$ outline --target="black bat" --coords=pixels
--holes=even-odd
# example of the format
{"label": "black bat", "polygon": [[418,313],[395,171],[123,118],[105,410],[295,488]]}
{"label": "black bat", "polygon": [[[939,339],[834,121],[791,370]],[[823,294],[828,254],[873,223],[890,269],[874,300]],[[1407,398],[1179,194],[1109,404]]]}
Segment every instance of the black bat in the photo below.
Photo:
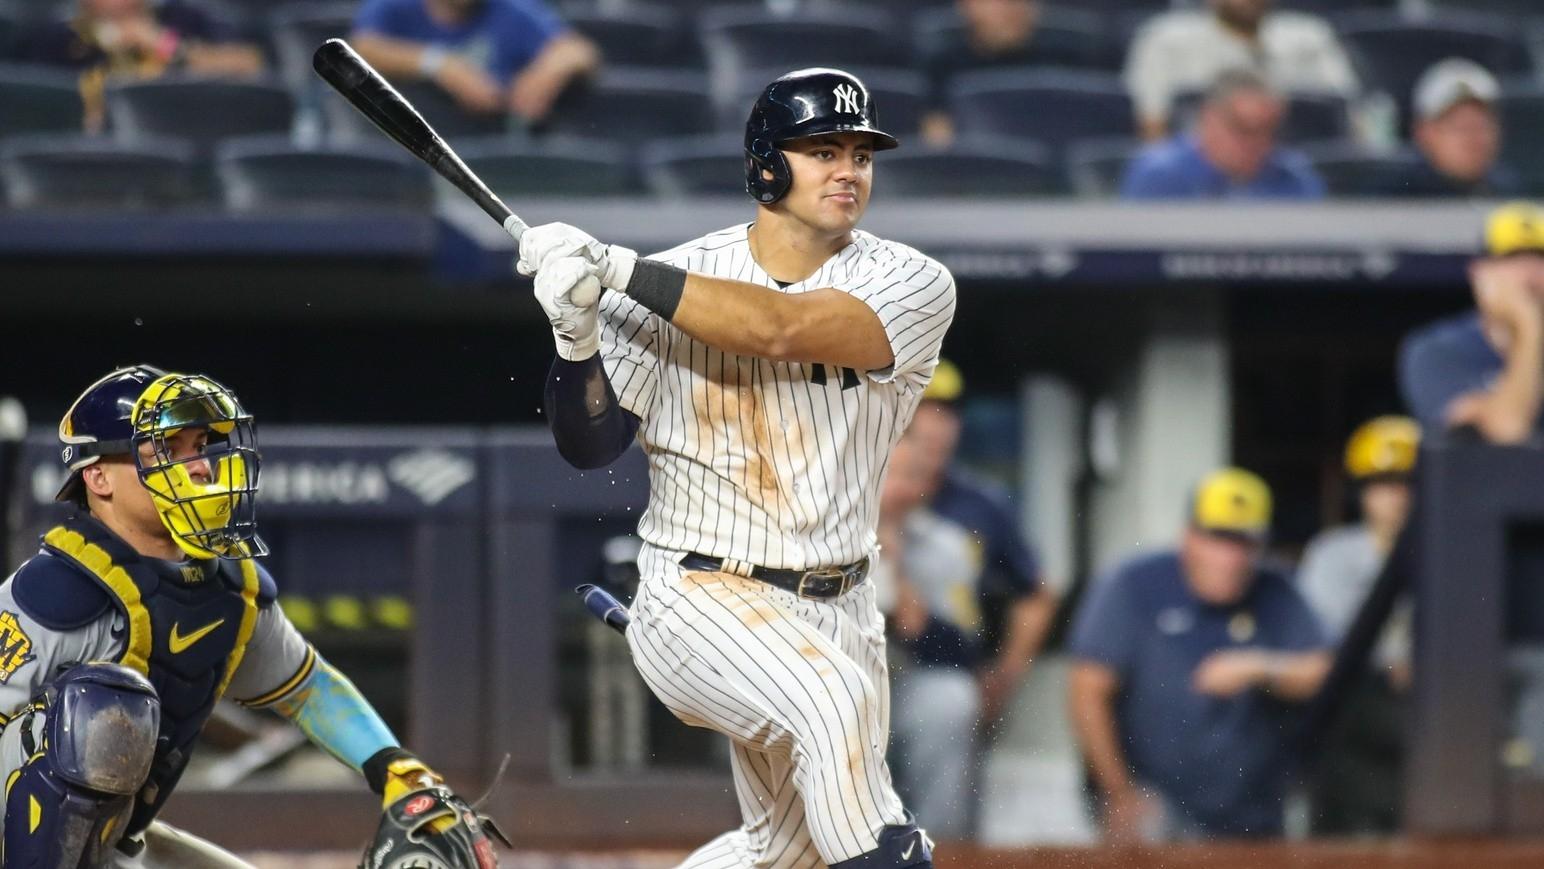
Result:
{"label": "black bat", "polygon": [[454,151],[435,131],[412,105],[344,40],[333,38],[325,41],[313,55],[313,68],[324,80],[384,132],[461,190],[518,241],[527,225],[470,170]]}

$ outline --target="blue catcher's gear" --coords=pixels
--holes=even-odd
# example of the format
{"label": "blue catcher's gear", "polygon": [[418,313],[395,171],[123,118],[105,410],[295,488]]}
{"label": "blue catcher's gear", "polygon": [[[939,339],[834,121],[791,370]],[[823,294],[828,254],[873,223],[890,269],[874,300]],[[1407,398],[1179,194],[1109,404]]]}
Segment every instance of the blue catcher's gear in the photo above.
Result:
{"label": "blue catcher's gear", "polygon": [[[791,72],[775,80],[766,87],[752,108],[745,131],[746,189],[750,196],[763,204],[774,203],[786,194],[792,182],[792,172],[779,147],[793,139],[828,133],[859,132],[872,134],[874,151],[898,147],[897,139],[877,128],[877,114],[866,86],[855,76],[837,69],[811,68]],[[763,170],[772,173],[770,181],[762,176]]]}
{"label": "blue catcher's gear", "polygon": [[[134,459],[142,485],[150,492],[162,521],[179,547],[193,558],[244,557],[267,553],[256,533],[255,515],[259,465],[253,421],[228,388],[203,375],[177,374],[142,365],[113,372],[88,388],[66,413],[59,426],[61,457],[71,473],[58,495],[59,500],[82,500],[81,470],[106,455],[128,455]],[[205,432],[208,444],[198,454],[176,457],[168,439],[189,428]],[[140,448],[147,442],[152,447],[149,457]]]}
{"label": "blue catcher's gear", "polygon": [[[4,832],[4,865],[16,869],[93,869],[110,864],[110,852],[122,836],[137,793],[148,777],[156,746],[160,709],[155,690],[143,676],[121,665],[97,662],[77,665],[57,677],[13,720],[12,727],[21,727],[22,747],[30,757],[7,785]],[[36,716],[43,715],[41,743],[34,733]]]}

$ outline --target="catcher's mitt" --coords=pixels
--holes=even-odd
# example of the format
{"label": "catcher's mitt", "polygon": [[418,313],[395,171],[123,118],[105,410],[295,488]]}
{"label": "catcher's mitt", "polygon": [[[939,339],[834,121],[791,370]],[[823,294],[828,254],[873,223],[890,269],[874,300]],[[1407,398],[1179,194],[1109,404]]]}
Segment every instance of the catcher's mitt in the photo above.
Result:
{"label": "catcher's mitt", "polygon": [[[489,834],[508,846],[508,841],[492,822],[446,788],[436,786],[408,792],[387,807],[373,840],[366,848],[360,865],[361,869],[494,869],[498,865]],[[441,818],[451,821],[451,825],[437,832],[432,825]]]}

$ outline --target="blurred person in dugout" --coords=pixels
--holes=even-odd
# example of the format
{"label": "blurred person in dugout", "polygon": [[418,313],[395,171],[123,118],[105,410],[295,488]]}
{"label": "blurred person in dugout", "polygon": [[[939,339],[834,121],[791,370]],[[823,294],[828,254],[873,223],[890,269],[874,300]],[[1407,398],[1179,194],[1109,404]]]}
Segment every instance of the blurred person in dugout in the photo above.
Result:
{"label": "blurred person in dugout", "polygon": [[1241,69],[1225,72],[1212,84],[1197,113],[1192,129],[1145,148],[1129,163],[1120,190],[1125,199],[1193,199],[1216,198],[1264,199],[1319,199],[1325,195],[1325,185],[1304,154],[1278,144],[1277,136],[1287,110],[1283,99],[1264,79],[1252,71]]}
{"label": "blurred person in dugout", "polygon": [[1518,193],[1522,185],[1515,172],[1500,162],[1502,123],[1496,105],[1501,89],[1497,79],[1483,67],[1465,58],[1450,58],[1433,65],[1422,76],[1414,89],[1413,108],[1416,118],[1412,135],[1420,161],[1392,180],[1386,194],[1411,197],[1510,196]]}
{"label": "blurred person in dugout", "polygon": [[101,131],[105,120],[104,86],[110,78],[150,79],[169,73],[242,76],[257,75],[265,66],[258,47],[241,42],[231,28],[214,17],[203,5],[179,0],[77,0],[73,17],[42,23],[16,40],[18,60],[65,67],[81,72],[81,92],[85,107],[84,128],[91,133]]}
{"label": "blurred person in dugout", "polygon": [[356,15],[351,41],[360,54],[390,79],[428,81],[447,93],[466,112],[484,115],[511,114],[535,124],[546,118],[571,85],[597,71],[601,54],[593,43],[572,30],[544,0],[365,0]]}
{"label": "blurred person in dugout", "polygon": [[[1318,757],[1318,769],[1312,787],[1313,831],[1324,836],[1393,831],[1397,829],[1403,745],[1402,715],[1411,680],[1411,612],[1408,600],[1400,601],[1378,640],[1369,669],[1354,689]],[[1344,468],[1356,488],[1360,521],[1319,532],[1308,544],[1298,570],[1298,586],[1335,646],[1342,643],[1378,578],[1410,513],[1412,475],[1421,439],[1419,425],[1407,416],[1382,416],[1364,423],[1352,434],[1345,449]]]}
{"label": "blurred person in dugout", "polygon": [[[959,841],[973,836],[979,798],[979,773],[989,745],[988,736],[1026,676],[1032,659],[1042,645],[1056,608],[1056,596],[1041,583],[1037,561],[1022,537],[1004,492],[963,472],[953,462],[963,423],[958,406],[964,383],[957,367],[942,359],[910,425],[893,452],[883,489],[878,534],[882,554],[875,576],[899,652],[893,682],[892,724],[897,762],[891,765],[900,791],[934,837]],[[995,654],[988,645],[988,632],[1002,637]]]}
{"label": "blurred person in dugout", "polygon": [[1192,493],[1178,549],[1136,556],[1096,581],[1075,616],[1071,644],[1070,711],[1077,740],[1091,774],[1098,815],[1107,839],[1117,843],[1281,835],[1289,759],[1282,749],[1293,711],[1317,691],[1332,661],[1317,619],[1287,577],[1260,564],[1271,516],[1271,495],[1264,481],[1249,471],[1227,467],[1203,477]]}
{"label": "blurred person in dugout", "polygon": [[1354,98],[1361,89],[1351,63],[1333,28],[1320,16],[1294,11],[1274,11],[1272,0],[1207,0],[1205,9],[1177,9],[1157,14],[1142,25],[1129,46],[1124,77],[1137,111],[1139,133],[1143,138],[1156,141],[1169,133],[1176,98],[1203,90],[1226,70],[1244,68],[1253,70],[1284,91],[1327,93]]}
{"label": "blurred person in dugout", "polygon": [[935,41],[920,48],[922,70],[928,78],[930,109],[923,119],[922,132],[926,141],[933,146],[945,146],[954,138],[954,129],[947,108],[949,87],[955,77],[962,73],[992,69],[1033,67],[1086,66],[1093,58],[1079,56],[1076,49],[1069,49],[1038,38],[1044,6],[1039,0],[956,0],[955,7],[965,27],[943,31]]}

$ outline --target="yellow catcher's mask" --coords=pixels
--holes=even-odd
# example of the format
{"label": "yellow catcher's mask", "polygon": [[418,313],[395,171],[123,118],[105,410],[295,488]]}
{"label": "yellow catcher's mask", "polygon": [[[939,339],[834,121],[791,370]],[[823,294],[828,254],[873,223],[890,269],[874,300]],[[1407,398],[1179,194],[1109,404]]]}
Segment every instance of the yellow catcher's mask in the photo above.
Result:
{"label": "yellow catcher's mask", "polygon": [[[259,463],[252,420],[229,389],[205,376],[171,373],[157,379],[137,399],[132,416],[136,462],[141,483],[151,495],[163,524],[181,549],[194,558],[247,557],[264,554],[266,549],[256,535],[255,509]],[[207,442],[202,449],[179,448],[172,440],[189,428],[207,433]],[[152,445],[153,455],[147,458],[140,447],[145,443]]]}
{"label": "yellow catcher's mask", "polygon": [[1402,477],[1410,474],[1416,463],[1421,433],[1419,426],[1414,419],[1403,416],[1389,415],[1375,418],[1358,427],[1351,436],[1346,447],[1345,464],[1348,473],[1358,481],[1378,477]]}

